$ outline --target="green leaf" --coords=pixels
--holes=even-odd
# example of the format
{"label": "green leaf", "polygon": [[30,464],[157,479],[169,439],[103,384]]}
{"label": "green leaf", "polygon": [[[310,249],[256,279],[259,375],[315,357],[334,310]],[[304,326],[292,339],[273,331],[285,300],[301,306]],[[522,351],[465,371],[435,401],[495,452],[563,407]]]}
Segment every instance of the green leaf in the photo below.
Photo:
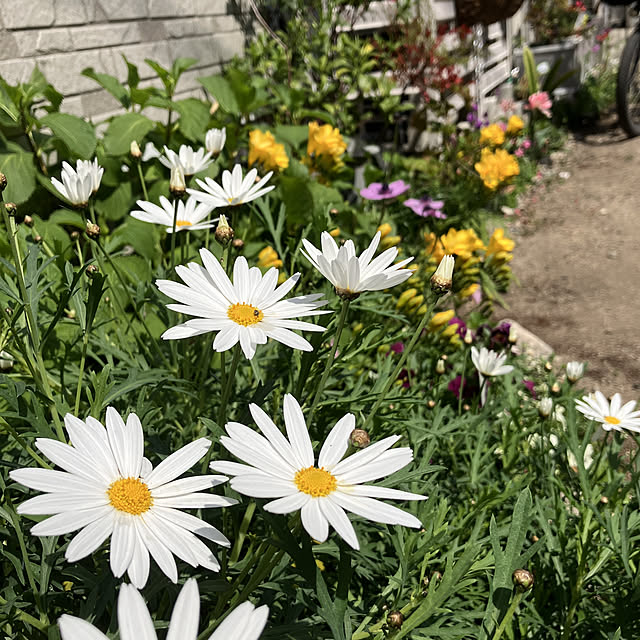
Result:
{"label": "green leaf", "polygon": [[158,63],[150,59],[145,58],[145,62],[153,69],[160,78],[163,84],[168,95],[172,94],[172,90],[175,85],[175,82],[170,72]]}
{"label": "green leaf", "polygon": [[71,114],[61,113],[50,113],[39,120],[41,124],[50,128],[54,134],[66,145],[70,152],[82,158],[88,159],[94,153],[97,143],[93,125],[80,118]]}
{"label": "green leaf", "polygon": [[94,80],[99,84],[118,100],[125,108],[129,108],[131,103],[129,95],[126,88],[120,82],[117,78],[109,74],[97,72],[91,67],[83,69],[82,74],[86,77],[88,77]]}
{"label": "green leaf", "polygon": [[222,110],[231,115],[240,115],[241,111],[237,100],[233,90],[227,79],[221,75],[214,75],[198,79],[208,93],[219,103]]}
{"label": "green leaf", "polygon": [[104,143],[105,148],[108,155],[123,155],[129,152],[131,141],[136,140],[140,145],[144,138],[154,126],[154,122],[142,114],[136,113],[128,113],[113,118],[105,134]]}
{"label": "green leaf", "polygon": [[523,50],[523,61],[525,69],[525,73],[529,89],[530,94],[534,93],[538,91],[538,75],[534,56],[530,48],[525,46]]}
{"label": "green leaf", "polygon": [[177,81],[184,71],[188,69],[198,63],[198,59],[189,57],[179,57],[174,61],[172,66],[171,73],[175,81]]}
{"label": "green leaf", "polygon": [[133,196],[132,187],[130,182],[123,182],[106,197],[96,202],[96,209],[110,221],[117,221],[122,219],[127,216],[133,203]]}
{"label": "green leaf", "polygon": [[183,100],[178,101],[173,104],[174,108],[180,115],[178,125],[183,135],[193,141],[200,141],[203,137],[210,119],[209,108],[203,102],[195,98],[188,98]]}
{"label": "green leaf", "polygon": [[256,88],[252,83],[249,75],[239,70],[233,68],[229,68],[226,73],[232,90],[236,98],[240,111],[244,114],[248,113],[253,110],[253,104],[256,98]]}
{"label": "green leaf", "polygon": [[308,136],[308,125],[278,125],[274,130],[275,137],[279,140],[286,142],[295,148],[300,147],[302,144],[307,142]]}
{"label": "green leaf", "polygon": [[284,203],[286,207],[287,217],[287,221],[299,224],[308,224],[311,220],[314,205],[312,193],[309,188],[309,181],[301,178],[285,176],[281,176],[279,189]]}
{"label": "green leaf", "polygon": [[127,83],[131,89],[137,88],[139,83],[140,79],[137,66],[129,61],[125,55],[121,54],[124,61],[127,67],[128,73],[127,79]]}
{"label": "green leaf", "polygon": [[12,154],[0,155],[0,170],[7,178],[7,186],[3,194],[4,201],[11,202],[19,204],[29,199],[36,187],[36,172],[31,154],[25,153],[10,153]]}

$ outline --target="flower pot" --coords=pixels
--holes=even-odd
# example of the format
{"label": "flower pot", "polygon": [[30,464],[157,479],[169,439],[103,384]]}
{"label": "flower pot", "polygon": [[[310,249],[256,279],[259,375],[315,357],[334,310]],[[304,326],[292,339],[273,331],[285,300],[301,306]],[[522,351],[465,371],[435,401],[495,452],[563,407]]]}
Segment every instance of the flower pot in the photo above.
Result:
{"label": "flower pot", "polygon": [[[537,67],[542,63],[547,63],[550,69],[559,59],[560,65],[557,76],[561,76],[572,71],[573,73],[562,82],[554,92],[561,95],[573,94],[585,79],[588,73],[600,59],[600,51],[595,46],[595,41],[593,37],[571,36],[559,42],[542,45],[528,45],[534,56]],[[522,48],[515,48],[514,57],[515,64],[519,67],[521,77],[524,73],[524,68],[522,52]]]}

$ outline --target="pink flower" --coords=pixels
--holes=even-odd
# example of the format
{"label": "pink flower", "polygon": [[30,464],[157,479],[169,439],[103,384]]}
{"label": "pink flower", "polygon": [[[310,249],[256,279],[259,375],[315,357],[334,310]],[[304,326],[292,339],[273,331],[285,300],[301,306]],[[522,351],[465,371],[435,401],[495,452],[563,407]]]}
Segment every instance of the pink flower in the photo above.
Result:
{"label": "pink flower", "polygon": [[519,148],[515,150],[514,155],[519,158],[522,158],[524,155],[524,150],[523,148]]}
{"label": "pink flower", "polygon": [[531,146],[531,142],[529,139],[525,139],[524,141],[523,139],[521,146],[526,150],[528,150]]}
{"label": "pink flower", "polygon": [[401,180],[398,180],[390,183],[372,183],[360,191],[360,195],[367,200],[381,200],[394,198],[404,193],[409,190],[410,185]]}
{"label": "pink flower", "polygon": [[552,102],[547,92],[537,92],[530,95],[528,100],[529,108],[533,111],[537,109],[538,110],[547,117],[551,117],[551,113],[550,110],[552,106]]}

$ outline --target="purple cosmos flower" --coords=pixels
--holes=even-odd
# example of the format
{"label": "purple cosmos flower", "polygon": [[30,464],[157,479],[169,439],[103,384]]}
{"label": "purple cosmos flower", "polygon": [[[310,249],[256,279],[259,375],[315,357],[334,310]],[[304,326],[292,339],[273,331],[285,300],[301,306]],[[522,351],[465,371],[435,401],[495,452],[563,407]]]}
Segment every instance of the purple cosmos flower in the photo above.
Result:
{"label": "purple cosmos flower", "polygon": [[372,183],[360,191],[360,195],[367,200],[381,200],[394,198],[406,192],[411,186],[402,180],[398,180],[390,183]]}
{"label": "purple cosmos flower", "polygon": [[441,219],[446,219],[447,217],[442,210],[444,205],[444,201],[433,200],[429,197],[425,197],[420,199],[416,199],[412,198],[405,201],[403,204],[412,210],[417,215],[423,217],[429,217],[429,216]]}

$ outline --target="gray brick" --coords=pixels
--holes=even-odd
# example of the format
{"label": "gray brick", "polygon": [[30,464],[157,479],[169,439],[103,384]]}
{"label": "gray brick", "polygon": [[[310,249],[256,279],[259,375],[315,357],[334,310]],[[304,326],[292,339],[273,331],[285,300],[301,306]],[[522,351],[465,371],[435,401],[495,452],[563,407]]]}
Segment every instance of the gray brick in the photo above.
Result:
{"label": "gray brick", "polygon": [[169,38],[181,38],[189,36],[201,35],[213,32],[213,17],[197,17],[195,18],[189,18],[168,20],[164,23],[166,33]]}
{"label": "gray brick", "polygon": [[219,33],[232,31],[239,30],[241,25],[237,17],[229,15],[231,16],[217,16],[212,18],[212,33]]}
{"label": "gray brick", "polygon": [[199,16],[206,15],[225,15],[227,12],[227,4],[228,0],[193,0],[194,8],[194,13]]}
{"label": "gray brick", "polygon": [[162,40],[166,40],[168,36],[165,23],[158,20],[151,20],[147,21],[139,21],[138,26],[140,33],[140,39],[144,42],[149,42]]}
{"label": "gray brick", "polygon": [[145,23],[127,22],[104,25],[92,25],[77,27],[71,30],[71,38],[74,50],[91,49],[139,42],[142,38],[138,26]]}
{"label": "gray brick", "polygon": [[14,34],[4,31],[0,32],[0,59],[14,58],[15,56],[19,54],[18,47]]}
{"label": "gray brick", "polygon": [[61,105],[60,110],[63,112],[67,113],[81,117],[86,115],[83,109],[82,102],[83,96],[72,96],[70,97],[65,97]]}
{"label": "gray brick", "polygon": [[70,35],[69,29],[64,28],[58,29],[34,30],[17,31],[14,35],[17,43],[18,50],[23,57],[30,57],[36,55],[43,54],[64,52],[73,50],[73,46]]}
{"label": "gray brick", "polygon": [[177,17],[194,15],[195,11],[194,10],[193,0],[149,0],[149,15],[154,18],[165,17]]}
{"label": "gray brick", "polygon": [[101,90],[96,92],[86,93],[81,96],[82,115],[89,117],[96,116],[121,109],[121,104],[105,90]]}
{"label": "gray brick", "polygon": [[107,20],[112,21],[116,21],[139,18],[146,18],[148,14],[147,11],[147,4],[146,0],[97,0],[99,7]]}
{"label": "gray brick", "polygon": [[88,18],[85,6],[82,1],[76,0],[55,0],[55,25],[66,25],[83,24],[87,22]]}
{"label": "gray brick", "polygon": [[7,82],[12,85],[27,81],[35,65],[34,59],[14,59],[0,62],[0,75]]}
{"label": "gray brick", "polygon": [[245,40],[243,32],[231,32],[213,36],[214,43],[214,47],[218,55],[217,59],[214,61],[217,63],[227,62],[235,56],[242,56],[244,52],[244,42]]}
{"label": "gray brick", "polygon": [[[138,66],[139,72],[141,78],[149,78],[155,76],[155,72],[144,62],[145,58],[149,58],[157,62],[166,68],[170,65],[173,59],[170,55],[167,42],[162,42],[147,43],[125,46],[118,49],[118,54],[122,53],[127,57],[129,61]],[[118,71],[117,75],[121,78],[126,78],[126,65],[119,55],[116,58],[116,64]]]}
{"label": "gray brick", "polygon": [[55,16],[54,6],[51,0],[26,0],[22,2],[17,2],[14,0],[0,0],[0,11],[6,28],[10,29],[21,28],[49,26],[53,24]]}
{"label": "gray brick", "polygon": [[203,66],[215,64],[221,60],[216,41],[212,35],[203,36],[187,37],[170,41],[169,45],[172,58],[183,57],[192,57],[198,59],[198,66]]}
{"label": "gray brick", "polygon": [[114,60],[112,51],[108,49],[94,51],[90,51],[79,53],[60,54],[38,57],[36,60],[41,70],[60,92],[64,94],[74,94],[96,90],[96,82],[80,74],[85,67],[93,67],[96,71],[114,74],[115,70]]}

